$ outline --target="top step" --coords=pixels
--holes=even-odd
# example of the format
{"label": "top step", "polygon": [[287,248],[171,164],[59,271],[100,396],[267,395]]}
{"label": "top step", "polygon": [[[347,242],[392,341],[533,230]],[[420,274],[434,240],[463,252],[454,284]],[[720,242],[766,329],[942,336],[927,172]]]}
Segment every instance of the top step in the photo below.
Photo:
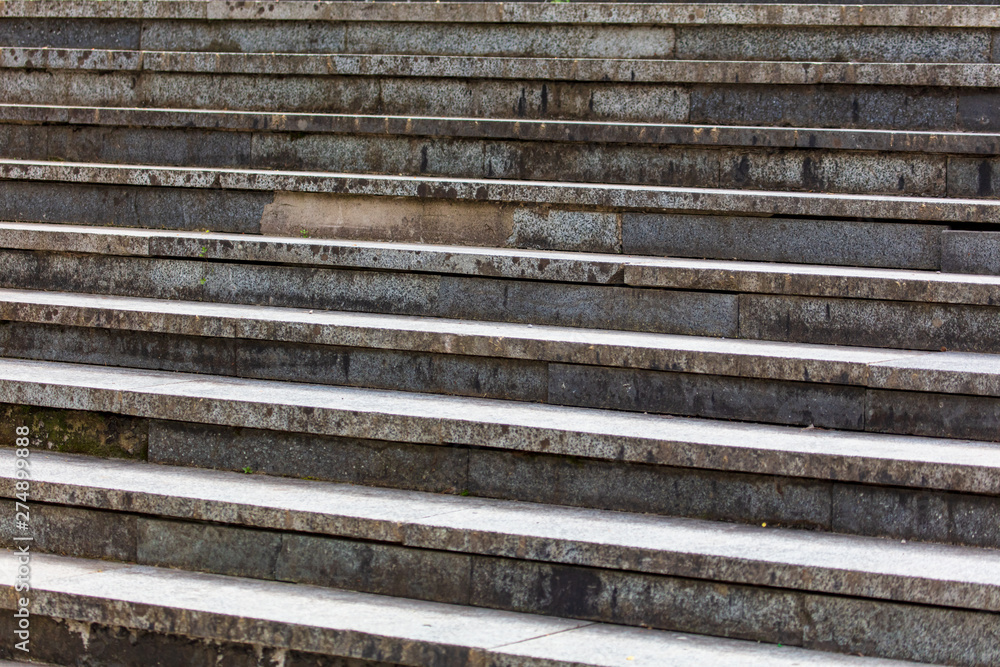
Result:
{"label": "top step", "polygon": [[716,4],[534,3],[464,2],[460,3],[280,2],[234,2],[211,0],[32,1],[4,2],[0,8],[0,46],[163,51],[256,52],[511,56],[591,58],[645,58],[691,60],[777,60],[847,62],[930,62],[983,63],[1000,62],[1000,7],[909,6]]}

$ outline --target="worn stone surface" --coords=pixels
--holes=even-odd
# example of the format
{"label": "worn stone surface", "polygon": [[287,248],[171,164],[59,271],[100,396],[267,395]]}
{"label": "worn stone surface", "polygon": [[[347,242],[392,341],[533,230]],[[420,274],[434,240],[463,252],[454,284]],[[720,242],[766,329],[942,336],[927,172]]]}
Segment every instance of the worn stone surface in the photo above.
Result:
{"label": "worn stone surface", "polygon": [[939,154],[991,155],[1000,151],[1000,138],[993,134],[896,130],[860,132],[839,128],[700,125],[689,123],[638,123],[487,118],[371,114],[365,115],[284,112],[276,113],[245,111],[110,107],[54,107],[0,103],[0,119],[6,122],[29,125],[66,124],[76,127],[149,128],[176,128],[300,134],[356,134],[395,137],[466,138],[570,143],[589,142],[591,151],[617,145],[677,145],[714,147],[735,146],[765,148],[794,148]]}
{"label": "worn stone surface", "polygon": [[[621,664],[623,655],[670,657],[673,663],[686,667],[707,663],[725,665],[799,665],[804,664],[887,665],[900,663],[833,655],[820,655],[794,648],[781,648],[754,643],[566,621],[538,616],[404,600],[276,583],[229,579],[215,575],[182,574],[148,567],[132,567],[100,572],[86,569],[89,561],[67,561],[73,565],[61,569],[70,576],[58,582],[43,581],[37,593],[41,615],[63,616],[78,621],[56,635],[73,636],[95,629],[95,639],[128,636],[137,646],[163,646],[162,632],[218,639],[224,631],[228,644],[210,646],[218,654],[237,641],[337,655],[364,655],[379,662],[388,658],[408,664],[494,664],[533,667],[586,660],[588,664],[606,666]],[[180,600],[187,591],[209,585],[220,594],[198,602],[196,611]],[[142,629],[135,633],[94,628],[95,619],[114,627]],[[356,667],[359,662],[314,662],[310,664]],[[195,655],[204,646],[194,642],[181,656]],[[54,557],[38,558],[46,566]],[[581,632],[579,641],[573,641],[575,632]]]}
{"label": "worn stone surface", "polygon": [[284,535],[275,578],[279,580],[348,589],[356,591],[458,604],[470,604],[471,576],[471,564],[473,559],[470,555],[411,548],[398,545],[373,543],[296,534]]}
{"label": "worn stone surface", "polygon": [[845,533],[892,537],[898,539],[930,541],[995,548],[1000,544],[1000,530],[991,516],[995,516],[999,502],[995,496],[980,496],[938,492],[919,491],[889,487],[838,484],[833,486],[832,501],[832,530]]}
{"label": "worn stone surface", "polygon": [[0,419],[3,441],[8,447],[15,442],[17,426],[29,428],[30,446],[62,452],[87,454],[108,457],[146,459],[148,443],[148,427],[144,420],[118,414],[101,413],[85,410],[60,410],[37,406],[0,403]]}
{"label": "worn stone surface", "polygon": [[[897,604],[876,604],[844,598],[815,598],[806,599],[805,612],[812,621],[806,632],[804,647],[821,650],[833,649],[866,655],[877,655],[902,659],[941,663],[948,661],[981,667],[995,663],[1000,656],[1000,631],[996,614],[987,614],[970,611],[957,611],[953,614],[937,608]],[[927,632],[932,627],[943,631]]]}
{"label": "worn stone surface", "polygon": [[130,560],[137,563],[189,570],[211,571],[220,574],[261,579],[273,579],[283,538],[279,532],[251,531],[232,526],[161,520],[154,518],[140,517],[137,522],[136,537],[136,557]]}
{"label": "worn stone surface", "polygon": [[502,559],[476,558],[473,568],[472,604],[515,611],[719,636],[759,640],[800,646],[802,634],[800,604],[795,594],[787,591],[729,585],[716,583]]}
{"label": "worn stone surface", "polygon": [[[889,87],[871,88],[847,86],[771,86],[767,88],[744,85],[722,86],[699,85],[692,88],[690,121],[697,123],[812,126],[847,128],[933,130],[973,129],[967,120],[959,115],[958,100],[953,92],[943,89]],[[984,104],[993,103],[992,93],[980,93]]]}
{"label": "worn stone surface", "polygon": [[686,26],[677,30],[676,57],[694,60],[789,60],[865,62],[990,62],[991,34],[989,30],[922,30],[880,27],[818,28],[763,27],[706,25],[702,26]]}
{"label": "worn stone surface", "polygon": [[827,344],[875,346],[898,348],[935,350],[942,349],[983,353],[996,353],[1000,350],[995,333],[996,309],[992,307],[857,300],[743,294],[740,298],[740,336],[749,338]]}
{"label": "worn stone surface", "polygon": [[948,230],[942,237],[942,270],[951,272],[1000,275],[1000,232]]}
{"label": "worn stone surface", "polygon": [[390,273],[386,272],[228,264],[191,261],[68,255],[0,251],[9,268],[2,287],[66,290],[121,295],[354,311],[436,316],[465,319],[546,324],[720,336],[734,336],[736,329],[736,299],[735,295],[599,286],[493,280],[485,278]]}
{"label": "worn stone surface", "polygon": [[946,227],[935,225],[886,224],[852,221],[817,221],[805,219],[778,219],[704,215],[624,213],[622,217],[622,243],[624,253],[771,262],[779,262],[935,270],[942,266],[941,236]]}
{"label": "worn stone surface", "polygon": [[662,186],[601,185],[445,178],[301,172],[260,171],[237,169],[185,168],[0,160],[0,178],[15,180],[51,180],[71,182],[229,189],[273,192],[286,191],[403,197],[424,199],[437,198],[456,200],[548,205],[556,207],[611,209],[657,210],[795,216],[801,215],[922,220],[941,222],[965,221],[982,223],[1000,220],[1000,203],[986,199],[931,198],[841,194],[829,195],[800,192],[761,192],[704,188],[678,188]]}
{"label": "worn stone surface", "polygon": [[[170,633],[168,628],[143,629],[118,627],[47,617],[33,614],[31,620],[31,655],[36,660],[66,665],[82,659],[93,665],[143,664],[153,654],[165,664],[210,667],[220,664],[244,667],[281,664],[287,667],[395,667],[389,663],[361,660],[261,646],[252,642],[243,644]],[[14,635],[13,615],[8,614],[0,622],[0,631]],[[7,645],[0,647],[0,655],[14,657],[14,649]],[[25,663],[2,661],[3,667],[19,667]]]}
{"label": "worn stone surface", "polygon": [[467,489],[468,451],[459,447],[422,446],[399,442],[375,441],[243,428],[222,427],[204,424],[154,420],[150,425],[150,461],[159,463],[302,477],[354,484],[408,489],[422,491],[455,493]]}
{"label": "worn stone surface", "polygon": [[718,419],[733,419],[852,430],[862,429],[864,422],[864,390],[859,388],[800,383],[768,382],[752,379],[682,373],[670,373],[556,364],[549,369],[548,402],[557,404],[696,416]]}
{"label": "worn stone surface", "polygon": [[745,149],[723,151],[720,160],[719,188],[749,188],[759,190],[775,190],[798,189],[819,192],[844,192],[933,196],[976,196],[946,187],[946,178],[953,178],[950,165],[944,156],[922,155],[894,156],[840,152],[835,153],[815,151],[770,151],[763,153],[752,153]]}
{"label": "worn stone surface", "polygon": [[95,328],[79,328],[23,325],[4,321],[0,325],[0,349],[4,356],[105,365],[316,383],[546,402],[548,397],[547,364],[540,362],[379,350],[163,334]]}
{"label": "worn stone surface", "polygon": [[4,11],[5,18],[0,18],[0,42],[7,46],[63,48],[76,49],[82,48],[135,50],[140,48],[141,23],[135,21],[81,18],[69,21],[56,18],[6,18],[12,14]]}
{"label": "worn stone surface", "polygon": [[[994,611],[1000,606],[994,553],[940,545],[901,545],[895,541],[722,524],[711,522],[397,491],[369,489],[294,480],[271,480],[210,471],[173,469],[120,462],[114,465],[80,458],[63,465],[38,457],[38,480],[48,483],[38,501],[59,502],[69,494],[81,504],[110,509],[127,509],[182,519],[238,521],[250,527],[314,532],[331,536],[397,542],[415,549],[427,549],[700,579]],[[212,549],[247,539],[192,527],[177,557],[215,560]],[[246,556],[267,559],[249,566],[261,572],[275,552],[271,543]],[[82,471],[89,471],[86,482],[76,481]],[[9,495],[12,477],[6,477],[5,493]],[[155,535],[146,544],[161,542]]]}
{"label": "worn stone surface", "polygon": [[0,398],[8,402],[116,412],[144,417],[269,430],[435,444],[443,442],[512,450],[737,471],[822,478],[995,494],[997,486],[995,447],[982,443],[916,438],[732,423],[468,398],[309,385],[8,359],[0,362]]}
{"label": "worn stone surface", "polygon": [[987,441],[1000,441],[1000,431],[997,427],[1000,419],[1000,401],[992,398],[971,396],[936,394],[919,394],[914,396],[909,392],[879,391],[871,390],[868,396],[866,430],[898,433],[904,431],[909,434],[971,439]]}
{"label": "worn stone surface", "polygon": [[974,159],[951,157],[948,161],[948,196],[977,197],[994,197],[1000,193],[1000,161],[993,159]]}
{"label": "worn stone surface", "polygon": [[238,192],[203,189],[164,188],[121,185],[80,184],[53,182],[5,180],[0,182],[0,216],[5,220],[73,223],[89,225],[220,231],[239,233],[258,233],[264,208],[273,200],[273,194],[264,192]]}
{"label": "worn stone surface", "polygon": [[211,53],[162,51],[132,51],[68,49],[52,50],[10,47],[0,53],[0,64],[7,68],[189,72],[315,76],[350,75],[589,82],[688,83],[716,83],[782,85],[841,84],[888,86],[993,87],[999,79],[994,68],[980,63],[899,63],[769,62],[761,64],[751,61],[634,59],[494,58],[479,56],[435,56],[380,54],[338,54],[334,57],[313,54],[249,53]]}
{"label": "worn stone surface", "polygon": [[[3,499],[0,504],[5,514],[0,519],[0,532],[7,543],[17,547],[20,543],[13,541],[17,537],[31,537],[30,550],[86,558],[108,559],[135,562],[137,554],[137,518],[133,515],[111,512],[96,511],[84,508],[29,502],[16,508],[14,500]],[[25,511],[29,514],[29,530],[20,530],[15,527],[15,511]]]}

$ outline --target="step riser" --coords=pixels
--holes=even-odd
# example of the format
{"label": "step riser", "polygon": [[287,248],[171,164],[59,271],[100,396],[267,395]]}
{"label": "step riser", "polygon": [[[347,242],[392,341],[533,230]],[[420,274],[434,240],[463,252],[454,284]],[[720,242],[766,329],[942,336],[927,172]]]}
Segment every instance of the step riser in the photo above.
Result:
{"label": "step riser", "polygon": [[762,475],[478,448],[366,440],[150,419],[102,413],[0,404],[5,424],[16,425],[29,425],[34,446],[72,453],[133,458],[154,463],[261,473],[435,493],[468,493],[472,496],[760,525],[792,527],[830,532],[1000,549],[1000,530],[995,521],[1000,499],[993,496],[878,485],[879,480],[861,484],[775,475]]}
{"label": "step riser", "polygon": [[207,337],[10,322],[0,323],[0,354],[6,357],[265,379],[538,402],[560,405],[849,430],[992,441],[1000,440],[995,426],[1000,418],[1000,398],[882,390],[854,386],[616,368],[496,358]]}
{"label": "step riser", "polygon": [[634,184],[735,189],[788,190],[971,198],[991,196],[1000,190],[1000,161],[938,154],[841,152],[799,149],[789,150],[738,148],[724,149],[675,146],[495,141],[475,139],[359,136],[324,134],[257,133],[199,130],[109,127],[0,125],[0,141],[5,159],[60,160],[103,163],[302,170],[329,170],[357,173],[400,173],[471,178],[488,178]]}
{"label": "step riser", "polygon": [[[408,22],[232,21],[178,21],[160,20],[138,21],[86,19],[30,19],[0,19],[0,41],[4,46],[133,50],[262,53],[372,53],[581,58],[691,58],[705,49],[705,29],[698,30],[685,39],[685,46],[675,50],[675,32],[672,26],[634,25],[457,24]],[[852,53],[867,56],[865,60],[884,61],[886,56],[904,62],[943,62],[991,62],[990,29],[944,30],[939,37],[927,29],[858,29],[858,31],[827,29],[814,39],[828,44],[826,51],[839,59],[850,59]],[[791,29],[790,34],[802,35],[804,31]]]}
{"label": "step riser", "polygon": [[939,225],[705,215],[620,213],[449,201],[204,189],[100,185],[0,180],[0,220],[67,223],[87,225],[256,234],[395,242],[416,242],[683,257],[931,270],[1000,276],[1000,232],[951,230]]}
{"label": "step riser", "polygon": [[996,32],[984,28],[972,29],[872,27],[798,27],[702,26],[501,24],[392,22],[241,21],[129,21],[125,20],[12,18],[0,20],[0,41],[4,46],[167,51],[210,51],[272,53],[388,53],[430,55],[475,55],[595,58],[656,58],[696,60],[762,60],[882,62],[935,62],[980,63],[1000,62]]}
{"label": "step riser", "polygon": [[1000,351],[1000,344],[995,335],[996,307],[987,306],[761,294],[736,294],[486,278],[455,275],[413,274],[357,270],[274,266],[197,261],[2,250],[0,257],[8,271],[0,279],[0,287],[128,296],[453,318],[764,340],[922,350],[941,350],[993,353]]}
{"label": "step riser", "polygon": [[[117,665],[142,665],[152,656],[169,656],[169,665],[282,665],[286,667],[396,667],[397,663],[337,657],[268,646],[250,642],[240,643],[173,633],[148,627],[107,625],[68,618],[59,618],[31,613],[31,659],[57,665],[70,665],[82,660],[95,667],[113,667]],[[15,638],[16,620],[8,612],[0,621],[0,631]],[[0,657],[21,660],[25,655],[8,644],[0,647]]]}
{"label": "step riser", "polygon": [[[150,519],[140,516],[35,504],[36,549],[267,580],[277,580],[439,602],[762,641],[832,651],[984,667],[1000,657],[1000,638],[996,614],[867,600],[619,571],[422,549],[332,537]],[[13,516],[12,503],[3,502],[5,515]]]}
{"label": "step riser", "polygon": [[291,75],[104,72],[61,70],[1,69],[0,81],[5,103],[63,105],[233,109],[266,111],[591,120],[710,123],[745,125],[988,132],[1000,130],[1000,106],[996,89],[907,87],[903,86],[680,84],[564,82],[559,81],[415,78],[344,76],[304,77]]}

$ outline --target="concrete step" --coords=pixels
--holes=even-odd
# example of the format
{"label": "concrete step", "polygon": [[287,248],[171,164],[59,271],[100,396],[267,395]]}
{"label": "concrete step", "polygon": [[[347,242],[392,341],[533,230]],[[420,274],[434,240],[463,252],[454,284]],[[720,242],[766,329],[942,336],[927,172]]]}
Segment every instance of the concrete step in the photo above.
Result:
{"label": "concrete step", "polygon": [[919,195],[934,197],[983,197],[1000,191],[1000,134],[825,130],[819,129],[493,120],[452,118],[290,114],[186,110],[0,105],[0,140],[4,158],[27,160],[304,170],[507,179],[780,190]]}
{"label": "concrete step", "polygon": [[[895,658],[962,664],[988,664],[1000,651],[995,611],[1000,610],[1000,551],[984,550],[626,514],[288,480],[38,453],[32,455],[32,550],[261,579],[340,588],[367,593],[591,621],[731,637]],[[7,450],[0,494],[14,497],[14,453]],[[929,627],[940,628],[902,648],[899,641]],[[23,533],[6,520],[2,529],[8,539]],[[538,597],[533,592],[551,587],[567,593]],[[955,623],[967,630],[964,638],[950,639]],[[6,501],[6,516],[13,516],[14,501]],[[718,603],[734,605],[720,615]]]}
{"label": "concrete step", "polygon": [[239,377],[528,401],[562,405],[875,432],[998,440],[994,422],[1000,413],[1000,359],[993,355],[834,347],[511,324],[289,309],[0,289],[0,352],[4,357],[212,374]]}
{"label": "concrete step", "polygon": [[329,53],[333,52],[459,55],[668,58],[726,60],[769,60],[792,59],[895,62],[996,62],[998,57],[990,42],[1000,18],[995,7],[970,7],[959,13],[931,7],[920,10],[895,7],[757,7],[740,4],[649,5],[590,3],[585,7],[550,8],[540,3],[474,3],[430,5],[423,3],[381,4],[374,7],[358,2],[325,2],[288,6],[262,2],[233,3],[147,2],[140,5],[106,8],[95,2],[76,2],[71,10],[54,3],[18,3],[5,5],[0,24],[0,40],[5,46],[187,51]]}
{"label": "concrete step", "polygon": [[622,185],[402,176],[0,160],[0,220],[49,222],[351,239],[641,254],[946,270],[950,272],[1000,273],[997,234],[989,232],[1000,219],[1000,202],[989,199],[960,199]]}
{"label": "concrete step", "polygon": [[66,105],[229,109],[265,111],[629,121],[947,131],[996,131],[1000,126],[997,101],[1000,65],[993,63],[865,63],[713,60],[589,59],[351,54],[216,53],[7,47],[0,52],[0,86],[6,103]]}
{"label": "concrete step", "polygon": [[851,346],[994,353],[1000,349],[993,331],[1000,286],[999,277],[896,270],[772,264],[472,248],[302,240],[253,236],[196,235],[138,230],[111,230],[7,223],[0,230],[0,253],[7,271],[0,278],[1,288],[76,292],[120,296],[435,317],[470,320]]}
{"label": "concrete step", "polygon": [[355,484],[646,513],[995,548],[1000,546],[1000,531],[995,521],[1000,494],[1000,448],[981,442],[770,426],[494,400],[60,363],[0,359],[0,399],[9,442],[15,425],[29,426],[33,446],[65,452],[131,458],[158,463],[260,472]]}
{"label": "concrete step", "polygon": [[[230,664],[255,653],[289,664],[346,665],[353,667],[505,664],[529,667],[582,665],[605,666],[657,664],[665,659],[684,667],[708,663],[722,665],[890,665],[899,663],[728,640],[409,600],[305,586],[53,556],[33,555],[33,602],[38,604],[36,649],[50,659],[72,661],[90,657],[107,646],[105,660],[117,660],[121,664],[144,664],[150,654],[175,655],[186,664]],[[66,641],[73,629],[82,629],[99,641]],[[16,572],[16,556],[3,552],[4,572]],[[5,574],[4,588],[13,587],[13,574]]]}

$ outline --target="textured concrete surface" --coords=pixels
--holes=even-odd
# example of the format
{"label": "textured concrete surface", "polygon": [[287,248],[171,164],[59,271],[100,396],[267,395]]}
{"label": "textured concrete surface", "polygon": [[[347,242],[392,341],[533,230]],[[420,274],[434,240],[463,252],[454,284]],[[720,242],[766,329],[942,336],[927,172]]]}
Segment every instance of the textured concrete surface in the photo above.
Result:
{"label": "textured concrete surface", "polygon": [[996,310],[992,307],[890,301],[833,299],[745,294],[740,296],[740,335],[746,338],[822,344],[844,344],[930,350],[944,350],[996,354],[1000,349],[995,334]]}
{"label": "textured concrete surface", "polygon": [[950,230],[942,236],[942,270],[956,272],[995,275],[1000,275],[1000,233],[984,231],[968,231]]}
{"label": "textured concrete surface", "polygon": [[272,192],[285,191],[447,199],[597,208],[656,210],[798,216],[802,215],[920,220],[943,222],[972,221],[982,223],[1000,220],[1000,203],[982,199],[955,199],[750,191],[652,186],[598,185],[442,178],[302,172],[258,171],[252,170],[108,165],[0,160],[0,179],[189,188],[213,188]]}
{"label": "textured concrete surface", "polygon": [[963,169],[961,163],[942,155],[919,153],[865,153],[800,148],[778,152],[775,148],[731,150],[682,145],[648,145],[582,143],[502,140],[469,132],[469,138],[395,136],[339,133],[239,132],[189,128],[25,125],[0,124],[0,136],[7,159],[268,169],[329,170],[379,174],[419,174],[468,178],[510,179],[746,189],[918,195],[933,197],[981,197],[993,191],[981,192],[979,170]]}
{"label": "textured concrete surface", "polygon": [[862,6],[815,3],[788,3],[774,7],[746,4],[721,3],[717,4],[673,3],[656,4],[592,3],[586,6],[550,7],[542,3],[522,2],[498,3],[489,2],[378,4],[322,0],[305,5],[285,5],[259,0],[239,3],[220,0],[206,2],[198,0],[135,0],[109,6],[93,2],[79,2],[69,5],[57,2],[7,2],[2,16],[28,18],[183,19],[191,20],[306,21],[408,21],[457,23],[569,23],[731,25],[995,27],[999,13],[993,6],[970,6],[956,12],[948,6],[880,6],[877,1]]}
{"label": "textured concrete surface", "polygon": [[494,58],[482,56],[439,56],[360,54],[313,55],[306,54],[152,51],[65,49],[46,49],[10,47],[0,51],[0,67],[11,68],[118,71],[193,72],[223,74],[257,74],[310,76],[396,76],[409,77],[622,82],[645,83],[712,83],[780,85],[847,84],[867,86],[924,86],[950,88],[994,88],[1000,81],[1000,72],[990,63],[868,63],[696,60],[679,61],[617,58],[566,59],[560,58]]}
{"label": "textured concrete surface", "polygon": [[222,263],[146,258],[34,253],[8,250],[0,253],[10,272],[0,282],[1,287],[70,290],[92,293],[335,310],[432,316],[485,321],[502,321],[582,327],[612,327],[629,330],[735,337],[737,318],[736,295],[664,290],[647,290],[631,287],[502,280],[482,277]]}
{"label": "textured concrete surface", "polygon": [[[395,544],[414,550],[430,550],[679,577],[989,611],[1000,608],[1000,586],[994,552],[953,546],[898,542],[861,537],[721,524],[712,522],[348,486],[297,480],[279,480],[238,474],[42,454],[34,460],[35,502],[65,503],[69,498],[79,506],[196,521],[209,521]],[[133,539],[140,560],[198,569],[215,560],[231,574],[269,578],[298,570],[318,576],[323,562],[355,561],[362,568],[373,559],[398,562],[398,568],[434,568],[442,580],[442,594],[450,590],[453,596],[498,577],[474,571],[470,580],[453,578],[470,561],[366,545],[316,539],[285,544],[280,533],[254,534],[227,526],[178,525],[170,521],[141,519],[133,533],[114,539],[121,550]],[[342,576],[373,591],[406,596],[391,574],[397,568],[375,566],[368,574],[343,572]],[[499,586],[517,595],[541,587],[511,583]],[[1,477],[4,495],[12,495],[13,473]],[[431,595],[436,586],[426,581],[409,591]],[[514,565],[481,563],[505,571]],[[314,562],[294,560],[295,551]],[[571,615],[567,611],[549,610],[552,615]],[[12,461],[12,450],[0,454]]]}
{"label": "textured concrete surface", "polygon": [[[626,254],[657,255],[735,260],[937,270],[942,268],[942,233],[948,228],[937,225],[890,224],[841,220],[780,219],[706,215],[624,213],[622,217],[622,248]],[[943,270],[961,272],[955,266],[947,265]]]}
{"label": "textured concrete surface", "polygon": [[487,138],[498,140],[577,142],[585,141],[600,144],[730,146],[899,152],[991,155],[1000,151],[1000,138],[995,134],[952,132],[848,130],[834,128],[701,125],[686,123],[648,123],[598,122],[492,118],[488,117],[420,116],[362,115],[319,113],[271,113],[229,110],[67,106],[45,106],[0,103],[0,120],[21,124],[63,124],[101,128],[187,128],[203,130],[353,134],[439,138]]}
{"label": "textured concrete surface", "polygon": [[988,443],[868,434],[744,424],[490,400],[252,380],[46,362],[3,360],[0,364],[0,401],[71,410],[109,411],[132,416],[267,430],[422,444],[472,445],[505,450],[723,470],[986,493],[997,493],[996,448]]}
{"label": "textured concrete surface", "polygon": [[[622,665],[629,656],[668,657],[674,665],[692,666],[708,663],[724,665],[791,665],[795,664],[876,665],[901,663],[834,655],[728,640],[591,624],[537,616],[414,601],[310,587],[201,574],[186,574],[142,566],[100,568],[100,562],[40,556],[36,560],[47,576],[38,576],[34,598],[40,615],[135,629],[259,644],[336,655],[417,664],[540,666],[582,661],[590,665]],[[192,600],[190,591],[209,586],[217,594]],[[573,642],[573,632],[580,632],[580,642]],[[15,556],[4,554],[13,564]]]}

